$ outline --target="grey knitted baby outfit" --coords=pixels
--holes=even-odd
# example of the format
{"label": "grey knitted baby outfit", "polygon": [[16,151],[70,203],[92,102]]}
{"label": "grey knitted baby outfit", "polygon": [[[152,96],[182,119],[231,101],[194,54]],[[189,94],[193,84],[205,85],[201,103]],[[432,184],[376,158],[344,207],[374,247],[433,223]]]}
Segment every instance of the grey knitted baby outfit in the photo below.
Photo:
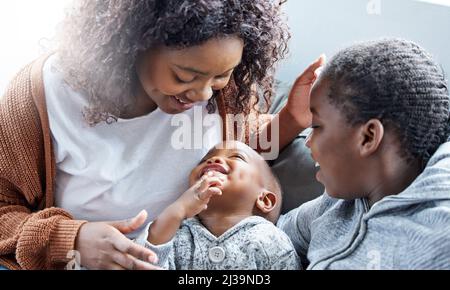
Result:
{"label": "grey knitted baby outfit", "polygon": [[136,242],[152,250],[157,254],[159,259],[158,266],[168,269],[175,270],[253,270],[300,269],[301,265],[299,258],[292,244],[287,235],[266,219],[257,216],[253,216],[243,220],[219,237],[213,235],[195,218],[188,219],[183,222],[175,237],[168,243],[157,246],[150,244],[147,240],[148,226],[144,233],[137,238]]}

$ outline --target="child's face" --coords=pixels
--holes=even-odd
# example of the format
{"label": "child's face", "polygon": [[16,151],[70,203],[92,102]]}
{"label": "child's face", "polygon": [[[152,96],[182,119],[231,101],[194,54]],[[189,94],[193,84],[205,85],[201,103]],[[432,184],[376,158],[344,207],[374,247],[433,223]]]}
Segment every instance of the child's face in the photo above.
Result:
{"label": "child's face", "polygon": [[248,210],[250,214],[254,209],[256,201],[261,193],[265,191],[265,185],[274,178],[269,174],[270,170],[261,156],[248,146],[239,142],[230,141],[221,144],[210,151],[202,160],[197,167],[192,170],[190,177],[190,184],[191,186],[201,178],[205,174],[212,171],[214,175],[223,177],[225,181],[221,187],[222,195],[212,197],[208,206],[208,210],[213,210],[217,209],[226,210]]}
{"label": "child's face", "polygon": [[331,104],[328,97],[329,91],[329,83],[325,80],[319,79],[314,86],[311,93],[311,100],[310,107],[313,115],[312,120],[313,131],[309,137],[306,144],[311,150],[312,158],[317,162],[320,167],[316,177],[325,187],[329,195],[336,198],[348,199],[352,199],[360,197],[362,188],[361,185],[364,179],[362,170],[360,170],[363,159],[359,156],[358,145],[359,141],[358,126],[351,126],[338,108]]}
{"label": "child's face", "polygon": [[182,49],[171,49],[163,46],[155,47],[140,56],[136,66],[137,72],[145,97],[163,111],[169,114],[176,114],[190,109],[195,103],[209,100],[212,96],[214,91],[223,89],[228,84],[234,69],[241,62],[243,50],[243,41],[237,37],[222,38],[212,39],[201,45]]}

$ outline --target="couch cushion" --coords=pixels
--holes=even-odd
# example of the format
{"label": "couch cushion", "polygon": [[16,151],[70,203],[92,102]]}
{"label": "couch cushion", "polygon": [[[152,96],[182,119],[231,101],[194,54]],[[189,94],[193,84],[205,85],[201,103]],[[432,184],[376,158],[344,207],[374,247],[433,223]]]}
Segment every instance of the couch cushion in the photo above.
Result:
{"label": "couch cushion", "polygon": [[[270,163],[274,173],[279,179],[283,192],[283,201],[282,214],[304,203],[322,195],[324,191],[323,185],[316,180],[315,175],[316,174],[315,163],[311,157],[309,148],[305,146],[306,137],[309,129],[300,134],[296,139],[281,152],[278,158]],[[286,94],[281,94],[276,97],[270,110],[270,114],[279,112],[286,102]]]}

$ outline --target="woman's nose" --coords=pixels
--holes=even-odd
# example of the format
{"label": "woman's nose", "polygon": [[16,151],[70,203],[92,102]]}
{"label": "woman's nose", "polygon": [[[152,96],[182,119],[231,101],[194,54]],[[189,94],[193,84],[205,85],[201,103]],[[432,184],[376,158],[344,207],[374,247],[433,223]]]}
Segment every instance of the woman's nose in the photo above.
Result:
{"label": "woman's nose", "polygon": [[199,102],[208,101],[213,96],[213,92],[212,87],[208,86],[205,87],[200,89],[196,89],[192,90],[187,93],[187,97],[191,100],[195,102]]}

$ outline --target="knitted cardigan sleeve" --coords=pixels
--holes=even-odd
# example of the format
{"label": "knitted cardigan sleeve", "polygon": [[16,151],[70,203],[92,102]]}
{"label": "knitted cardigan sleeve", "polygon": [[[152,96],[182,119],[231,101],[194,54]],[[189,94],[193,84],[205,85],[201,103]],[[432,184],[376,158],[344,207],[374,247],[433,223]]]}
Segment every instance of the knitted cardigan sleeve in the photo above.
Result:
{"label": "knitted cardigan sleeve", "polygon": [[53,203],[54,162],[47,116],[45,108],[44,93],[42,78],[42,67],[44,60],[40,60],[27,66],[14,78],[0,102],[0,264],[13,269],[62,269],[70,258],[67,253],[74,249],[76,236],[84,221],[76,221],[65,211],[51,207]]}

